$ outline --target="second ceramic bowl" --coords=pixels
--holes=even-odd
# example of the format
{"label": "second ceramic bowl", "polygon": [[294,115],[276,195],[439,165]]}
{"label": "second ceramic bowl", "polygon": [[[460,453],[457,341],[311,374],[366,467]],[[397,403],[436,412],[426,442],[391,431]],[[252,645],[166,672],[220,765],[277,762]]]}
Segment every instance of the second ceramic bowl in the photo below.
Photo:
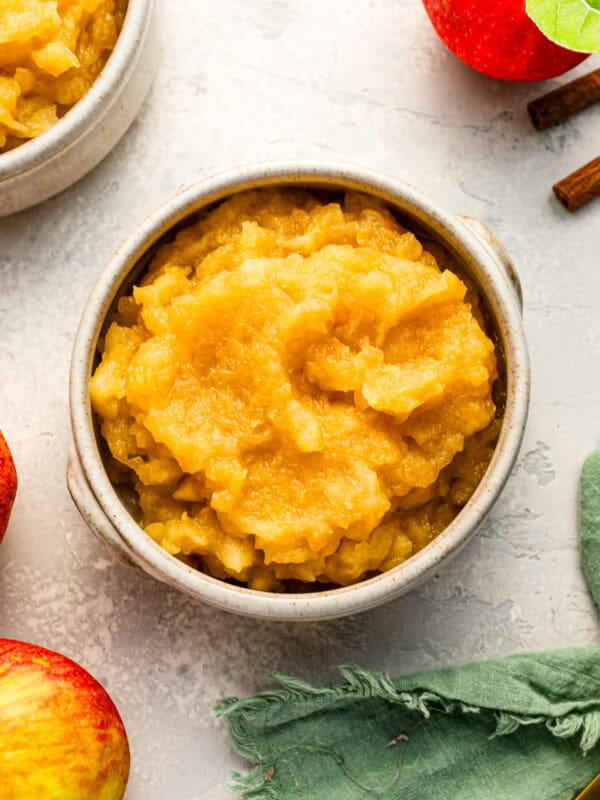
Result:
{"label": "second ceramic bowl", "polygon": [[[70,403],[74,444],[67,476],[72,497],[91,528],[123,562],[137,565],[155,577],[200,600],[237,613],[272,619],[327,619],[366,610],[407,592],[458,552],[474,534],[503,489],[518,454],[527,414],[529,387],[529,369],[520,304],[520,286],[506,253],[481,223],[449,214],[420,192],[399,181],[369,171],[332,164],[281,163],[241,169],[207,180],[178,195],[142,224],[117,253],[96,286],[85,309],[75,343],[71,371]],[[256,591],[212,578],[168,554],[140,528],[110,481],[102,457],[90,403],[89,381],[97,354],[97,344],[114,301],[138,279],[158,245],[171,239],[189,216],[241,191],[256,187],[294,185],[331,192],[360,191],[384,200],[406,225],[441,243],[479,287],[504,357],[506,404],[500,436],[492,461],[473,496],[449,526],[431,543],[397,568],[351,586],[297,594],[276,594]]]}
{"label": "second ceramic bowl", "polygon": [[112,52],[104,68],[88,92],[57,122],[41,135],[5,153],[0,154],[0,218],[40,202],[60,192],[81,178],[103,159],[122,136],[133,121],[149,89],[154,73],[158,51],[156,40],[155,0],[129,0],[122,29]]}

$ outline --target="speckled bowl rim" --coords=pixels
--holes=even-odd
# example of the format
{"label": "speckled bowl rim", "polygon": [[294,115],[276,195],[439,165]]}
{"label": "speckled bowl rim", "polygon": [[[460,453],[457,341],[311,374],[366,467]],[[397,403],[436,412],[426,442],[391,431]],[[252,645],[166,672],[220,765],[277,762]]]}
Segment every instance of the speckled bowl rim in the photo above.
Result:
{"label": "speckled bowl rim", "polygon": [[[498,497],[512,469],[521,444],[528,409],[529,389],[529,363],[518,295],[497,255],[463,220],[447,212],[410,185],[363,168],[327,163],[284,162],[249,166],[214,176],[183,191],[145,220],[116,253],[94,289],[85,308],[74,345],[70,387],[71,416],[75,448],[90,487],[103,512],[125,544],[126,551],[148,573],[194,597],[221,608],[249,616],[273,619],[326,619],[365,611],[405,593],[458,551],[472,537]],[[300,594],[274,594],[232,585],[204,574],[168,554],[142,530],[126,510],[107,477],[95,437],[89,393],[89,380],[98,338],[109,309],[121,286],[145,252],[168,230],[199,209],[243,190],[275,184],[302,184],[334,189],[357,189],[378,196],[424,225],[460,255],[462,261],[476,277],[496,318],[505,353],[507,376],[506,408],[498,444],[487,471],[471,499],[453,521],[434,541],[398,567],[351,586]]]}
{"label": "speckled bowl rim", "polygon": [[76,145],[80,138],[106,114],[111,110],[114,99],[119,97],[117,89],[127,78],[136,65],[141,49],[140,45],[145,39],[139,34],[149,25],[155,0],[128,0],[124,21],[115,45],[104,67],[86,94],[61,118],[45,132],[4,153],[0,153],[0,189],[3,181],[14,178],[49,162],[60,154]]}

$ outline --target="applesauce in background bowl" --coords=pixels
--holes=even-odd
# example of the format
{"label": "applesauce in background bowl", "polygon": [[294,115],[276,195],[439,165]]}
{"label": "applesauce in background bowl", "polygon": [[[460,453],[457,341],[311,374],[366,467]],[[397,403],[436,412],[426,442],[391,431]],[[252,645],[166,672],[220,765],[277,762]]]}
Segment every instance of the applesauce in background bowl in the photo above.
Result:
{"label": "applesauce in background bowl", "polygon": [[[75,445],[69,468],[69,489],[87,522],[118,556],[199,599],[242,614],[281,619],[327,618],[362,611],[406,592],[467,542],[497,498],[518,453],[527,411],[528,365],[519,305],[519,287],[505,252],[476,221],[449,216],[409,186],[363,170],[325,165],[282,164],[250,168],[219,176],[183,193],[148,220],[115,257],[87,304],[76,340],[71,373],[71,410]],[[270,434],[264,438],[264,420],[253,419],[251,452],[235,485],[235,454],[221,449],[240,397],[228,405],[228,389],[221,373],[212,387],[196,379],[208,373],[199,351],[193,357],[194,391],[200,404],[191,409],[182,398],[159,388],[154,409],[146,392],[160,377],[172,381],[175,367],[179,387],[189,384],[191,373],[181,352],[165,360],[165,346],[175,341],[165,321],[165,293],[193,304],[200,340],[229,341],[226,331],[270,307],[260,324],[277,324],[294,347],[286,356],[309,364],[309,381],[303,372],[285,406],[299,405],[295,418],[269,408]],[[393,357],[356,344],[374,334],[365,330],[385,303],[386,291],[377,285],[391,246],[408,270],[401,284],[428,285],[426,306],[454,291],[451,315],[430,312],[441,326],[433,338],[446,341],[449,361],[457,338],[469,353],[457,378],[468,405],[431,420],[439,377],[425,364],[403,359],[403,387],[418,375],[430,383],[421,410],[409,394],[395,391]],[[347,353],[331,353],[331,342],[318,341],[323,321],[299,288],[309,280],[328,296],[331,275],[349,257],[352,277],[339,277],[343,306],[361,308],[362,320],[342,319]],[[304,227],[281,216],[271,227],[288,237],[266,260],[258,238],[267,234],[255,223],[265,211],[255,207],[266,199],[276,205],[301,206]],[[283,392],[272,371],[252,361],[245,371],[255,373],[249,404],[265,408],[258,395]],[[121,346],[128,337],[138,379],[130,398],[117,388]],[[222,264],[214,250],[228,240],[223,230],[242,212],[245,256],[225,247]],[[320,263],[298,255],[307,245],[306,220],[320,214]],[[195,280],[188,264],[200,255],[212,277],[186,298],[177,282]],[[357,267],[347,236],[364,243],[362,255],[379,240],[380,252],[372,266]],[[223,423],[208,427],[196,424],[207,405],[224,407]],[[303,405],[326,406],[319,433]],[[423,330],[414,339],[394,343],[403,352],[421,349]],[[429,448],[427,480],[412,463]],[[419,241],[451,270],[439,271],[432,256],[421,255]],[[264,299],[276,287],[284,292],[274,306]],[[117,470],[99,428],[122,465]],[[294,277],[281,271],[281,263],[295,264]],[[89,388],[92,375],[94,405],[99,417],[92,413]],[[177,327],[184,316],[180,307],[171,321]],[[255,327],[248,340],[255,343],[261,338]],[[359,391],[354,383],[358,368],[363,382]],[[197,253],[202,232],[207,252]],[[399,443],[400,451],[389,454],[390,442]]]}
{"label": "applesauce in background bowl", "polygon": [[33,205],[58,193],[90,171],[113,147],[133,121],[149,89],[157,58],[154,0],[95,0],[91,3],[76,2],[60,9],[55,4],[36,0],[19,0],[8,19],[0,49],[0,217]]}

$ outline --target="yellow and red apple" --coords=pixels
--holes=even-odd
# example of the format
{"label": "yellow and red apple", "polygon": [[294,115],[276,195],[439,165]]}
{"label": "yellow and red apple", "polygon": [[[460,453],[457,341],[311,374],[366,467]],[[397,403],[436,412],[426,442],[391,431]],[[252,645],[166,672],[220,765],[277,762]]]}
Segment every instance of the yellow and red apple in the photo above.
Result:
{"label": "yellow and red apple", "polygon": [[103,687],[83,668],[64,656],[36,645],[0,638],[0,797],[12,800],[122,800],[129,775],[130,755],[125,729],[115,705]]}
{"label": "yellow and red apple", "polygon": [[7,527],[17,488],[17,475],[13,459],[7,443],[0,431],[0,542],[1,542]]}

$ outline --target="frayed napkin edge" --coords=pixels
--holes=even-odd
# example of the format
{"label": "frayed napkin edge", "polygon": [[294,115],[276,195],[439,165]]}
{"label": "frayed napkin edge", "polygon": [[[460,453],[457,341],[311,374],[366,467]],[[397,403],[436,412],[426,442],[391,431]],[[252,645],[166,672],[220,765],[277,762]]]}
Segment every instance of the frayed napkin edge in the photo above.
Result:
{"label": "frayed napkin edge", "polygon": [[581,733],[579,744],[584,756],[600,741],[600,711],[571,712],[561,717],[552,717],[541,715],[521,715],[505,711],[497,712],[443,697],[428,690],[399,691],[386,673],[372,673],[355,666],[344,666],[339,669],[346,684],[317,687],[297,678],[276,674],[272,678],[282,687],[264,691],[251,698],[241,699],[234,697],[224,699],[215,704],[215,716],[226,720],[233,745],[238,754],[256,766],[247,774],[233,773],[231,789],[246,800],[283,800],[277,786],[276,768],[259,751],[254,737],[251,731],[254,727],[253,719],[264,714],[274,706],[315,697],[327,700],[345,700],[377,697],[420,713],[426,720],[433,713],[451,713],[478,714],[484,711],[495,713],[496,726],[489,738],[510,735],[523,726],[543,724],[552,736],[562,739],[572,738]]}

